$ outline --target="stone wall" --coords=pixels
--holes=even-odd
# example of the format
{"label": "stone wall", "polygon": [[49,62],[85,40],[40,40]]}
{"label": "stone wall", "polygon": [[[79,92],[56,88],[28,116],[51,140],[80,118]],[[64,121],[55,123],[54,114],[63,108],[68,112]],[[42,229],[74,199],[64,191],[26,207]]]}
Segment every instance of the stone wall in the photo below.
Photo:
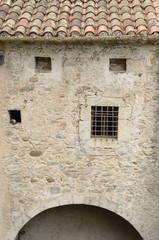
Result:
{"label": "stone wall", "polygon": [[[52,201],[59,201],[51,207],[71,203],[87,203],[91,205],[97,205],[113,211],[123,217],[134,226],[145,240],[158,240],[158,233],[159,209],[158,205],[159,189],[158,173],[159,167],[158,159],[159,135],[158,120],[159,116],[158,91],[158,61],[159,55],[156,46],[111,46],[87,44],[63,44],[59,45],[42,43],[18,43],[1,45],[1,49],[5,54],[5,63],[0,65],[1,77],[0,87],[1,91],[1,114],[2,118],[1,139],[1,157],[2,171],[0,191],[4,197],[0,201],[0,208],[2,212],[4,227],[0,231],[0,236],[4,240],[14,240],[18,232],[29,219],[41,211],[46,209]],[[90,113],[91,107],[96,105],[103,106],[119,106],[119,128],[118,139],[90,138]],[[109,58],[127,58],[127,67],[126,72],[117,72],[109,71]],[[51,57],[52,70],[41,72],[35,68],[35,57]],[[22,123],[11,124],[8,110],[21,110]]]}

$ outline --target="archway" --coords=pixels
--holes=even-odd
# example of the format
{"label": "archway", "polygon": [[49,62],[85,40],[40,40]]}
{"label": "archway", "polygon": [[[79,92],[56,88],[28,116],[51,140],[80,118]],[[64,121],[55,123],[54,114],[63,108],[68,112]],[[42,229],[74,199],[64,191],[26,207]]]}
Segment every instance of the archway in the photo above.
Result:
{"label": "archway", "polygon": [[108,200],[105,195],[99,194],[98,195],[92,194],[75,194],[69,193],[71,194],[65,194],[59,195],[37,202],[33,204],[29,207],[27,207],[24,204],[24,208],[21,212],[20,210],[19,213],[13,221],[8,235],[8,240],[17,240],[17,235],[23,227],[25,225],[32,219],[37,215],[41,213],[46,210],[58,207],[58,206],[73,205],[89,205],[99,207],[103,209],[105,209],[117,214],[118,215],[122,218],[123,218],[133,226],[141,235],[144,239],[144,234],[142,224],[141,225],[139,221],[135,221],[137,216],[134,211],[125,211],[125,206],[122,206],[117,203]]}
{"label": "archway", "polygon": [[87,205],[75,204],[73,205],[67,205],[45,210],[37,215],[28,222],[20,231],[17,237],[17,240],[68,240],[89,240],[87,239],[96,240],[106,240],[104,239],[113,240],[142,240],[142,238],[133,226],[127,221],[118,215],[108,210],[98,207]]}

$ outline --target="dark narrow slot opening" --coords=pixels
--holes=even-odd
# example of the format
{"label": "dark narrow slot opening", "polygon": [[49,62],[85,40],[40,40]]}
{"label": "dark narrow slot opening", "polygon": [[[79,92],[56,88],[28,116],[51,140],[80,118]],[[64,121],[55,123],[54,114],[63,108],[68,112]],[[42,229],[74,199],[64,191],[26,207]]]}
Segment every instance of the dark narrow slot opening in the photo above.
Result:
{"label": "dark narrow slot opening", "polygon": [[0,65],[4,64],[4,55],[0,53]]}
{"label": "dark narrow slot opening", "polygon": [[21,123],[21,111],[19,110],[9,110],[10,122],[10,123],[15,124],[17,123]]}

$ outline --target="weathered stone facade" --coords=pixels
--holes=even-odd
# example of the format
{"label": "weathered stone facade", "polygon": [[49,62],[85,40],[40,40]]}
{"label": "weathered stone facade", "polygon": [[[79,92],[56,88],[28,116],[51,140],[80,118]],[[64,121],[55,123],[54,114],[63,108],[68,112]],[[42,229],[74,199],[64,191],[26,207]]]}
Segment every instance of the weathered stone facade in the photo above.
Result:
{"label": "weathered stone facade", "polygon": [[[156,45],[107,45],[87,44],[17,43],[1,44],[1,49],[5,55],[5,63],[0,65],[1,79],[0,85],[1,93],[1,114],[2,118],[1,125],[1,178],[0,190],[1,194],[0,207],[0,239],[7,240],[14,240],[20,230],[29,219],[46,209],[61,205],[72,204],[85,204],[99,206],[112,211],[123,217],[135,227],[144,240],[158,240],[159,230],[158,226],[159,218],[159,164],[158,160],[159,148],[159,126],[158,122],[159,116],[159,89],[158,68],[159,52]],[[90,137],[90,127],[91,121],[90,112],[93,105],[106,106],[119,106],[119,134],[117,140]],[[109,71],[109,58],[127,58],[127,72],[119,73]],[[37,72],[35,68],[35,60],[36,56],[51,57],[52,63],[52,70],[48,72]],[[9,115],[8,110],[21,110],[22,123],[12,125],[9,121]]]}

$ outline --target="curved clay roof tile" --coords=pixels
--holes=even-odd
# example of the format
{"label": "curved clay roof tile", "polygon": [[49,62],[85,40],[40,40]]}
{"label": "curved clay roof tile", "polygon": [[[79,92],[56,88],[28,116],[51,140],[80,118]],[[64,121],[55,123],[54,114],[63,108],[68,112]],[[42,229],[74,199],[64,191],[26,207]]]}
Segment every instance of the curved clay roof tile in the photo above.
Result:
{"label": "curved clay roof tile", "polygon": [[100,12],[97,16],[97,20],[101,19],[99,18],[103,18],[107,19],[107,14],[104,12]]}
{"label": "curved clay roof tile", "polygon": [[8,26],[6,26],[2,28],[1,33],[6,33],[10,35],[12,35],[11,28]]}
{"label": "curved clay roof tile", "polygon": [[154,7],[150,6],[146,6],[145,9],[145,13],[148,14],[150,12],[154,12]]}
{"label": "curved clay roof tile", "polygon": [[157,20],[155,19],[151,19],[148,21],[148,25],[151,27],[154,26],[158,26],[159,24]]}
{"label": "curved clay roof tile", "polygon": [[132,3],[132,7],[141,6],[141,4],[139,0],[133,0]]}
{"label": "curved clay roof tile", "polygon": [[22,0],[18,0],[12,3],[12,7],[15,6],[20,6],[18,7],[22,8],[24,4],[24,1]]}
{"label": "curved clay roof tile", "polygon": [[134,14],[134,18],[135,20],[140,19],[145,19],[145,17],[141,12],[137,12]]}
{"label": "curved clay roof tile", "polygon": [[72,15],[73,20],[75,18],[83,20],[82,19],[82,13],[78,12],[74,12]]}
{"label": "curved clay roof tile", "polygon": [[46,10],[46,14],[50,13],[51,12],[58,13],[58,7],[53,5],[51,7]]}
{"label": "curved clay roof tile", "polygon": [[47,0],[41,0],[37,3],[36,7],[42,6],[46,8],[47,8],[48,3]]}
{"label": "curved clay roof tile", "polygon": [[45,23],[43,27],[44,30],[46,27],[52,27],[50,28],[54,29],[56,28],[56,24],[55,21],[54,21],[50,19],[48,19]]}
{"label": "curved clay roof tile", "polygon": [[120,6],[121,8],[127,6],[129,6],[129,1],[127,0],[122,0],[120,4]]}
{"label": "curved clay roof tile", "polygon": [[104,32],[108,33],[108,28],[104,25],[100,25],[98,28],[98,33]]}
{"label": "curved clay roof tile", "polygon": [[51,7],[53,5],[59,7],[60,5],[60,1],[58,0],[52,0],[53,1],[49,1],[51,2],[49,3]]}
{"label": "curved clay roof tile", "polygon": [[34,34],[38,35],[38,34],[40,31],[39,27],[35,26],[34,26],[30,28],[29,35]]}
{"label": "curved clay roof tile", "polygon": [[156,19],[157,16],[156,15],[154,12],[150,12],[147,14],[147,18],[148,20],[152,19]]}
{"label": "curved clay roof tile", "polygon": [[85,21],[85,26],[93,26],[95,29],[95,24],[94,19],[90,18],[87,18],[86,23]]}
{"label": "curved clay roof tile", "polygon": [[94,9],[95,5],[95,2],[92,0],[90,0],[86,2],[86,8],[89,8],[87,7],[92,6]]}
{"label": "curved clay roof tile", "polygon": [[0,10],[0,19],[2,19],[4,21],[7,15],[7,13],[3,11]]}
{"label": "curved clay roof tile", "polygon": [[50,19],[55,21],[57,18],[57,17],[56,13],[52,12],[51,12],[47,15],[47,19]]}
{"label": "curved clay roof tile", "polygon": [[99,7],[97,10],[97,14],[101,13],[99,12],[103,12],[107,13],[107,9],[104,7]]}
{"label": "curved clay roof tile", "polygon": [[137,19],[136,24],[135,23],[136,27],[142,26],[140,25],[146,26],[146,21],[143,19]]}
{"label": "curved clay roof tile", "polygon": [[45,29],[44,27],[43,34],[43,35],[50,34],[52,36],[53,35],[53,31],[52,27],[46,27]]}
{"label": "curved clay roof tile", "polygon": [[77,26],[72,26],[71,29],[71,34],[72,32],[76,32],[80,33],[80,28]]}
{"label": "curved clay roof tile", "polygon": [[110,13],[110,21],[114,19],[116,19],[121,20],[120,15],[116,13],[112,13],[111,15]]}
{"label": "curved clay roof tile", "polygon": [[5,4],[1,6],[0,7],[0,11],[2,11],[6,13],[8,13],[9,10],[9,6]]}
{"label": "curved clay roof tile", "polygon": [[144,8],[148,7],[149,6],[153,6],[152,1],[150,0],[144,0],[143,2]]}
{"label": "curved clay roof tile", "polygon": [[159,27],[157,26],[153,26],[150,28],[150,32],[151,34],[155,33],[159,33]]}
{"label": "curved clay roof tile", "polygon": [[107,27],[108,25],[108,23],[106,19],[100,19],[98,22],[98,26],[102,25]]}
{"label": "curved clay roof tile", "polygon": [[93,12],[89,12],[87,13],[86,13],[85,17],[85,21],[89,18],[95,19],[96,17],[94,13]]}
{"label": "curved clay roof tile", "polygon": [[130,19],[126,19],[123,21],[123,25],[125,28],[130,27],[128,26],[134,27],[134,22]]}
{"label": "curved clay roof tile", "polygon": [[81,25],[81,21],[78,19],[73,19],[70,24],[71,27],[75,26],[80,27]]}
{"label": "curved clay roof tile", "polygon": [[132,15],[129,13],[124,13],[122,16],[122,20],[124,21],[126,19],[132,19]]}
{"label": "curved clay roof tile", "polygon": [[65,19],[60,19],[58,25],[59,27],[63,27],[67,28],[68,26],[68,21]]}
{"label": "curved clay roof tile", "polygon": [[90,33],[94,34],[95,30],[94,32],[94,27],[90,26],[87,26],[85,29],[85,34]]}
{"label": "curved clay roof tile", "polygon": [[93,6],[88,6],[86,9],[86,13],[91,12],[95,12],[95,10]]}
{"label": "curved clay roof tile", "polygon": [[[120,11],[121,15],[125,13],[130,13],[131,11],[131,10],[129,6],[125,6],[121,8]],[[119,11],[119,10],[118,9],[118,11]]]}
{"label": "curved clay roof tile", "polygon": [[58,35],[61,31],[62,32],[66,35],[67,35],[67,28],[62,26],[58,28],[57,31]]}
{"label": "curved clay roof tile", "polygon": [[143,12],[143,8],[140,6],[136,6],[133,8],[134,12]]}
{"label": "curved clay roof tile", "polygon": [[5,22],[4,26],[8,26],[12,29],[14,29],[16,23],[15,20],[11,19],[9,19]]}
{"label": "curved clay roof tile", "polygon": [[3,0],[2,4],[11,5],[12,1],[13,0]]}
{"label": "curved clay roof tile", "polygon": [[62,12],[61,15],[61,19],[64,19],[69,20],[70,15],[69,14],[68,12]]}
{"label": "curved clay roof tile", "polygon": [[35,12],[34,13],[38,12],[42,12],[44,15],[46,12],[46,8],[43,6],[41,5],[37,7],[35,11],[34,9]]}
{"label": "curved clay roof tile", "polygon": [[21,19],[17,25],[18,26],[24,26],[26,29],[28,25],[28,20],[24,18],[22,19]]}
{"label": "curved clay roof tile", "polygon": [[111,22],[111,26],[120,26],[121,24],[119,20],[117,19],[113,19]]}
{"label": "curved clay roof tile", "polygon": [[[109,8],[117,6],[118,4],[116,0],[113,0],[109,2],[108,7]],[[123,0],[123,1],[124,1],[125,0]]]}
{"label": "curved clay roof tile", "polygon": [[137,30],[139,34],[148,30],[146,28],[145,25],[141,25],[139,26],[138,26]]}
{"label": "curved clay roof tile", "polygon": [[78,6],[80,6],[82,8],[83,6],[83,2],[81,0],[77,0],[76,2],[75,0],[75,7]]}
{"label": "curved clay roof tile", "polygon": [[125,30],[126,32],[126,34],[136,33],[136,31],[134,27],[132,26],[127,26]]}
{"label": "curved clay roof tile", "polygon": [[33,8],[33,7],[29,5],[24,8],[23,9],[21,12],[21,13],[28,12],[31,14],[32,14],[34,9]]}
{"label": "curved clay roof tile", "polygon": [[16,30],[16,34],[19,33],[23,34],[24,35],[26,31],[26,28],[23,26],[18,26]]}
{"label": "curved clay roof tile", "polygon": [[115,24],[112,28],[112,33],[116,32],[117,31],[122,32],[121,27],[120,27],[116,25]]}
{"label": "curved clay roof tile", "polygon": [[32,15],[28,12],[24,12],[19,18],[19,20],[24,18],[28,20],[29,22],[31,19]]}

